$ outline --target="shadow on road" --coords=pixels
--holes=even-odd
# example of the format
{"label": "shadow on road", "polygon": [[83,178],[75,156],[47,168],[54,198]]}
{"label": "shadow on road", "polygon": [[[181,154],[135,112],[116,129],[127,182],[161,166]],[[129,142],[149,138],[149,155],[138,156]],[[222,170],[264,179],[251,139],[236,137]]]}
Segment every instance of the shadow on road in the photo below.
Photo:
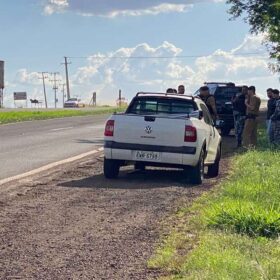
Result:
{"label": "shadow on road", "polygon": [[157,188],[180,187],[185,187],[189,188],[194,187],[199,188],[199,186],[195,186],[189,183],[187,178],[181,170],[149,170],[144,171],[135,171],[133,170],[121,171],[119,177],[116,179],[106,179],[102,174],[98,174],[93,176],[61,183],[60,186],[74,188],[95,188],[118,189],[153,189]]}
{"label": "shadow on road", "polygon": [[[241,150],[235,148],[236,144],[236,139],[232,134],[226,137],[223,137],[222,154],[222,161],[220,165],[220,177],[209,179],[206,174],[204,182],[201,186],[197,186],[190,184],[189,179],[182,170],[174,169],[154,169],[149,168],[145,171],[136,171],[131,167],[125,167],[120,173],[119,178],[111,180],[104,178],[103,174],[101,161],[95,166],[89,164],[80,168],[84,171],[82,177],[78,180],[74,170],[74,174],[71,173],[66,177],[74,179],[59,183],[59,186],[70,188],[79,188],[119,189],[155,189],[175,187],[184,188],[201,188],[210,187],[216,184],[220,181],[221,177],[225,175],[228,171],[228,160],[236,154],[242,152]],[[78,143],[93,144],[102,144],[104,139],[91,140],[77,139]]]}

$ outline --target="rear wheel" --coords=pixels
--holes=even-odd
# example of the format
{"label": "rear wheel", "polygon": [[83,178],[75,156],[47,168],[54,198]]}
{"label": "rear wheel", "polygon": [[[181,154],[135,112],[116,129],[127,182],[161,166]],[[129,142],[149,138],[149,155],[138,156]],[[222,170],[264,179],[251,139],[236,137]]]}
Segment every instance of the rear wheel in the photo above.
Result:
{"label": "rear wheel", "polygon": [[201,152],[199,160],[196,166],[195,167],[191,167],[189,171],[190,171],[190,179],[191,183],[196,184],[201,184],[204,178],[204,164],[205,156],[205,152],[204,148]]}
{"label": "rear wheel", "polygon": [[220,149],[218,149],[216,158],[214,164],[208,166],[208,170],[207,175],[210,177],[217,177],[219,174],[219,165],[221,157],[221,147],[218,148]]}
{"label": "rear wheel", "polygon": [[109,179],[116,178],[118,177],[120,167],[120,163],[116,160],[108,159],[104,158],[104,167],[103,165],[104,176]]}

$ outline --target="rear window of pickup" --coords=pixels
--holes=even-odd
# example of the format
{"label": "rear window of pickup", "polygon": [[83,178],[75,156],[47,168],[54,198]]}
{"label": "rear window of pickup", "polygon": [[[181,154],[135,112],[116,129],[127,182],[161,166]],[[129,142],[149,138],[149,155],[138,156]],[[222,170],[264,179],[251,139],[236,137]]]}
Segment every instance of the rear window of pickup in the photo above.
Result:
{"label": "rear window of pickup", "polygon": [[177,99],[172,98],[154,97],[139,97],[135,98],[129,106],[126,112],[128,114],[140,114],[138,115],[147,114],[187,114],[191,113],[197,109],[196,103],[191,100]]}

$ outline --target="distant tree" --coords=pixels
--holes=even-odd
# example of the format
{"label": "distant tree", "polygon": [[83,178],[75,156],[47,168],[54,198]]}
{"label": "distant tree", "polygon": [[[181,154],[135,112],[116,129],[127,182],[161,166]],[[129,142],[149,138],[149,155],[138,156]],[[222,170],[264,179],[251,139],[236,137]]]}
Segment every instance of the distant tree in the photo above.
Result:
{"label": "distant tree", "polygon": [[267,46],[270,53],[270,57],[276,62],[270,64],[271,69],[276,72],[280,72],[280,0],[227,0],[227,2],[231,7],[228,12],[232,15],[232,20],[244,15],[244,20],[250,25],[252,34],[266,33],[265,45]]}

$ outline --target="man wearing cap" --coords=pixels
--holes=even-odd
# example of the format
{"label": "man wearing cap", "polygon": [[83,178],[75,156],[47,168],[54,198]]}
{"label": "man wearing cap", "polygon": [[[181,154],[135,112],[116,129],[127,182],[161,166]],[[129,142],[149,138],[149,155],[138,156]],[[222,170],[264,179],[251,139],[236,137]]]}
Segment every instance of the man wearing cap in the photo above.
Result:
{"label": "man wearing cap", "polygon": [[246,113],[246,119],[245,123],[243,139],[243,143],[244,147],[249,148],[255,147],[257,143],[257,124],[258,126],[257,117],[258,116],[261,102],[261,99],[257,96],[256,95],[256,89],[253,85],[248,88],[248,97],[245,102],[246,108],[247,108]]}

